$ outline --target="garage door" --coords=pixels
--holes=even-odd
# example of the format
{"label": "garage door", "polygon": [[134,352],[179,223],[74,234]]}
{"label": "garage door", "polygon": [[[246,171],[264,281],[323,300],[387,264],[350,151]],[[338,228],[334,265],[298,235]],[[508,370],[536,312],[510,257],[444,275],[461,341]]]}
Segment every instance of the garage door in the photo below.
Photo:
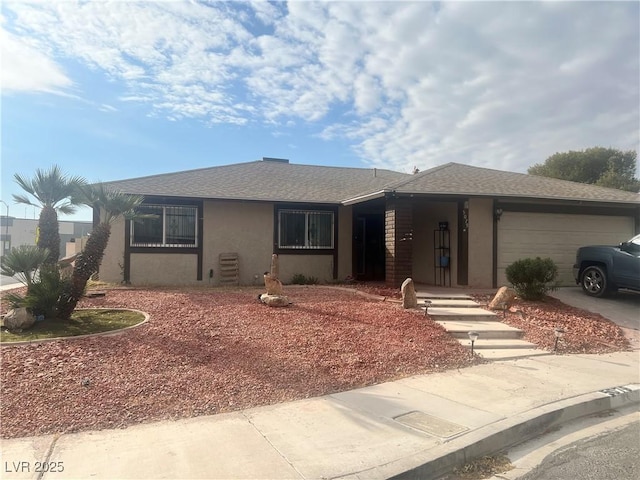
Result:
{"label": "garage door", "polygon": [[518,259],[530,257],[551,257],[559,268],[559,280],[562,285],[575,285],[572,270],[577,248],[581,246],[598,244],[615,245],[632,237],[634,233],[634,222],[632,217],[589,215],[504,212],[498,223],[498,286],[507,284],[505,273],[506,267]]}

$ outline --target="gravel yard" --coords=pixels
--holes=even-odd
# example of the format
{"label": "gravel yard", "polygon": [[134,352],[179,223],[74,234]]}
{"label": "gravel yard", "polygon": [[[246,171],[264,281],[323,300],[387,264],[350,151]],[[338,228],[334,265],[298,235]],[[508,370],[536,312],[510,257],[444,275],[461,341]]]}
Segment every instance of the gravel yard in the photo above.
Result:
{"label": "gravel yard", "polygon": [[[623,331],[614,323],[597,314],[567,305],[552,297],[546,296],[543,301],[538,302],[515,300],[509,311],[505,312],[498,311],[499,320],[511,326],[524,330],[525,334],[523,339],[536,344],[538,348],[553,351],[555,339],[554,330],[557,326],[565,331],[564,336],[559,340],[557,352],[561,354],[596,353],[606,353],[629,350],[630,344]],[[481,306],[486,307],[493,297],[487,295],[478,295],[474,298]]]}
{"label": "gravel yard", "polygon": [[[404,311],[397,303],[369,299],[349,291],[320,287],[285,287],[294,304],[287,308],[273,309],[259,303],[256,296],[264,289],[110,289],[103,298],[84,299],[78,307],[119,307],[140,309],[150,314],[150,322],[119,335],[1,348],[1,417],[3,438],[107,428],[121,428],[138,423],[220,413],[342,391],[415,374],[465,367],[473,363],[468,352],[434,322],[415,311]],[[597,353],[624,350],[630,347],[618,327],[598,315],[575,309],[548,297],[544,303],[517,302],[503,320],[528,332],[525,338],[548,350],[553,348],[553,327],[562,325],[567,332],[560,345],[559,353]],[[368,289],[369,293],[391,297],[396,294],[389,289]],[[476,297],[479,302],[488,301],[488,297]]]}
{"label": "gravel yard", "polygon": [[117,336],[61,341],[31,345],[2,347],[1,398],[2,437],[12,437],[105,428],[124,427],[137,423],[219,413],[346,390],[414,374],[468,366],[471,362],[469,353],[435,323],[416,312],[403,311],[397,304],[367,299],[354,293],[319,287],[288,287],[286,291],[294,303],[291,307],[275,309],[261,304],[256,299],[262,289],[215,290],[195,289],[112,289],[102,298],[84,299],[79,307],[127,307],[149,312],[150,322]]}

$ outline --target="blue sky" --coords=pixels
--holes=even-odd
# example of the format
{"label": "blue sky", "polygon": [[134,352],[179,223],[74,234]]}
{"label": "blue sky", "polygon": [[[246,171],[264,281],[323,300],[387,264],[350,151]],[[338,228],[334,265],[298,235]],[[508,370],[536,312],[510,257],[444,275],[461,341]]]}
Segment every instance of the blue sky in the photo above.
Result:
{"label": "blue sky", "polygon": [[[12,178],[16,172],[30,177],[35,170],[57,164],[68,174],[85,176],[89,181],[105,181],[256,160],[264,156],[289,158],[293,163],[386,168],[407,172],[453,162],[520,172],[558,151],[579,150],[596,145],[638,150],[640,143],[640,4],[636,2],[334,2],[50,1],[3,1],[0,13],[2,60],[2,198],[14,216],[31,218],[39,212],[13,203],[11,193],[20,193]],[[90,213],[85,210],[66,218],[90,220]]]}

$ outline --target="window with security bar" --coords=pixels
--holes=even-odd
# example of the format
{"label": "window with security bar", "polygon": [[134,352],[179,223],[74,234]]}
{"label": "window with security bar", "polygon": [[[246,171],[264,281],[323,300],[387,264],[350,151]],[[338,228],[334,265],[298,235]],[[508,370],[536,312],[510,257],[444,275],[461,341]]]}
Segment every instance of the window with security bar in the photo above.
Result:
{"label": "window with security bar", "polygon": [[334,213],[330,211],[296,210],[283,210],[278,211],[278,221],[279,226],[278,239],[278,247],[282,249],[334,249]]}
{"label": "window with security bar", "polygon": [[191,206],[149,205],[143,205],[136,210],[140,217],[131,221],[131,246],[138,247],[197,247],[197,207]]}

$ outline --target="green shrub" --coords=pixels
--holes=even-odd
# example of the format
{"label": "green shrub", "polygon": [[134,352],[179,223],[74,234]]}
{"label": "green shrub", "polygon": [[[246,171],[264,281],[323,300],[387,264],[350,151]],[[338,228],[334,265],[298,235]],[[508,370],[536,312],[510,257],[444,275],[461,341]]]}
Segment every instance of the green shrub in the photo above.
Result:
{"label": "green shrub", "polygon": [[291,281],[292,284],[298,284],[300,285],[305,284],[306,279],[305,275],[301,274],[297,273],[299,274],[294,274]]}
{"label": "green shrub", "polygon": [[23,296],[16,294],[10,293],[5,296],[13,308],[20,307],[26,308],[32,313],[37,316],[41,315],[48,319],[54,319],[57,315],[57,308],[59,299],[64,289],[69,287],[70,279],[62,276],[56,266],[43,265],[32,280],[28,288],[27,293]]}
{"label": "green shrub", "polygon": [[318,279],[319,278],[310,276],[311,277],[307,277],[303,274],[298,273],[293,275],[291,282],[292,284],[307,285],[311,285],[316,284],[318,283]]}
{"label": "green shrub", "polygon": [[512,285],[518,296],[526,300],[540,300],[548,292],[556,289],[556,285],[555,281],[558,275],[558,269],[555,263],[549,258],[527,258],[519,260],[513,263],[506,268],[506,275],[507,279]]}

